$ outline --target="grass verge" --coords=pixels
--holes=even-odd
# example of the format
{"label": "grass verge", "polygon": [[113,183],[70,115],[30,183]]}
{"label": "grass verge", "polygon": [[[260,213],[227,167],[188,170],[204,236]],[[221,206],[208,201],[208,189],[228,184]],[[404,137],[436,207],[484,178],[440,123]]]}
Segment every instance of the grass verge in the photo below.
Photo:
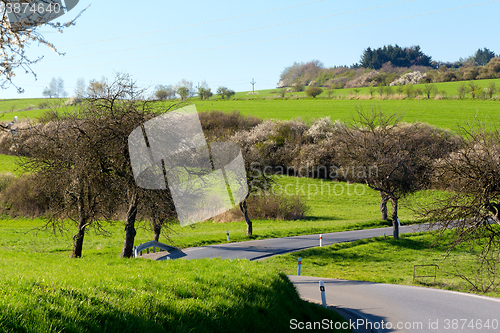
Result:
{"label": "grass verge", "polygon": [[[402,235],[399,240],[381,237],[346,243],[333,244],[327,247],[307,249],[302,251],[269,258],[264,261],[268,266],[276,268],[288,274],[296,274],[298,257],[302,257],[302,275],[329,278],[429,287],[464,292],[472,292],[470,285],[463,280],[455,276],[457,267],[466,273],[473,273],[467,269],[472,266],[475,258],[464,248],[459,248],[451,253],[445,260],[449,238],[445,237],[437,246],[431,246],[435,239],[432,233],[421,233],[410,235]],[[439,265],[435,283],[433,278],[418,278],[413,282],[413,273],[414,265],[433,265]],[[434,275],[434,267],[417,267],[416,275]],[[488,296],[500,297],[500,292],[487,292]]]}

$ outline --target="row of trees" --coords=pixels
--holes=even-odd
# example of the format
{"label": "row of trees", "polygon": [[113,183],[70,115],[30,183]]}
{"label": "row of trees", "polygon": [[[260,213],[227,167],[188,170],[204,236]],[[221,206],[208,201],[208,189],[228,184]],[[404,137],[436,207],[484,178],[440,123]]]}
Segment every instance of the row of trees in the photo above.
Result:
{"label": "row of trees", "polygon": [[[387,219],[392,224],[394,239],[399,237],[399,223],[398,212],[401,200],[421,190],[437,190],[441,191],[410,207],[424,221],[429,221],[440,237],[451,230],[452,234],[450,249],[459,246],[477,256],[474,265],[475,270],[472,276],[467,274],[463,268],[455,273],[470,283],[477,290],[486,291],[498,285],[500,258],[500,132],[495,124],[490,128],[478,123],[462,128],[460,136],[422,123],[409,124],[401,122],[399,116],[385,114],[376,110],[369,112],[359,112],[354,124],[349,126],[341,122],[331,122],[328,118],[318,120],[311,127],[299,121],[266,121],[252,129],[236,133],[232,139],[242,147],[247,158],[267,166],[266,170],[272,174],[281,174],[337,180],[343,180],[365,184],[380,193],[380,211],[382,219]],[[392,212],[388,218],[388,202],[392,205]]]}
{"label": "row of trees", "polygon": [[432,58],[422,52],[419,46],[406,47],[402,48],[396,44],[395,46],[390,45],[381,47],[373,50],[369,47],[362,54],[360,63],[361,67],[373,69],[380,69],[386,63],[390,62],[393,66],[400,67],[423,66],[431,66]]}
{"label": "row of trees", "polygon": [[132,256],[135,233],[135,224],[138,214],[150,220],[155,231],[155,238],[159,237],[162,224],[169,220],[175,219],[175,211],[168,191],[144,190],[136,187],[128,153],[128,136],[137,126],[167,110],[161,110],[150,101],[141,98],[143,91],[137,88],[127,75],[119,74],[113,83],[92,81],[81,106],[68,113],[59,113],[47,123],[31,124],[30,131],[24,131],[16,141],[18,154],[29,158],[23,160],[22,167],[32,174],[31,184],[35,191],[46,198],[48,208],[49,224],[56,228],[61,227],[68,218],[76,222],[77,232],[73,238],[72,257],[81,257],[84,239],[87,229],[92,227],[98,230],[104,230],[102,222],[115,218],[125,211],[125,239],[121,256],[128,257]]}
{"label": "row of trees", "polygon": [[[156,98],[160,100],[174,99],[178,95],[181,100],[185,100],[189,97],[191,97],[197,94],[201,101],[203,99],[207,100],[214,95],[206,82],[202,81],[197,88],[197,92],[193,88],[193,84],[191,81],[183,80],[174,86],[172,85],[158,85],[155,89],[154,93]],[[222,99],[229,98],[235,94],[235,92],[227,87],[222,86],[217,89],[217,94],[219,94]]]}

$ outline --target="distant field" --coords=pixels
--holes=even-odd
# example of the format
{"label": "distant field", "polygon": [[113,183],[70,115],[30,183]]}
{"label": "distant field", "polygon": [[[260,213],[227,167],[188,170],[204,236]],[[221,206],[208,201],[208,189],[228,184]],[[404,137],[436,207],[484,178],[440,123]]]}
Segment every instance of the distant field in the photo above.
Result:
{"label": "distant field", "polygon": [[329,116],[333,120],[339,119],[350,123],[356,114],[356,108],[368,111],[374,108],[391,113],[396,112],[404,114],[403,120],[410,122],[420,121],[451,130],[456,131],[459,124],[463,125],[467,122],[472,122],[476,116],[478,120],[497,124],[500,119],[500,102],[488,100],[351,100],[333,99],[262,100],[195,101],[198,111],[220,110],[229,112],[238,109],[242,114],[281,120],[300,118],[304,120],[311,120]]}
{"label": "distant field", "polygon": [[51,98],[38,98],[36,99],[6,99],[0,100],[0,113],[17,111],[30,109],[39,108],[41,104],[47,103],[51,106],[55,104],[62,105],[67,99],[54,98],[50,99]]}
{"label": "distant field", "polygon": [[[441,94],[444,90],[447,98],[458,98],[457,88],[463,83],[468,87],[468,81],[459,81],[455,82],[451,82],[433,83]],[[279,91],[283,89],[289,89],[287,88],[274,88],[276,89],[258,90],[253,96],[250,91],[239,92],[234,95],[234,98],[253,98],[258,99],[272,97],[277,97]],[[347,88],[343,89],[332,89],[332,97],[337,97],[346,98],[350,95],[355,95],[354,88]],[[500,79],[487,79],[485,80],[474,80],[474,83],[483,88],[489,87],[490,82],[495,82],[497,89],[500,89]],[[364,87],[360,88],[357,94],[360,96],[369,96],[369,87]],[[284,97],[290,97],[291,95],[304,97],[306,96],[305,92],[287,92]],[[425,84],[416,84],[413,88],[423,90]],[[376,87],[374,87],[373,98],[379,98],[379,94]],[[326,88],[321,88],[325,91],[318,98],[327,98],[327,92]],[[500,96],[500,92],[496,92],[493,97],[498,99]],[[465,99],[471,99],[471,94],[469,93],[465,95]],[[393,92],[396,93],[396,87],[393,87]],[[214,95],[214,99],[219,97],[218,95]]]}

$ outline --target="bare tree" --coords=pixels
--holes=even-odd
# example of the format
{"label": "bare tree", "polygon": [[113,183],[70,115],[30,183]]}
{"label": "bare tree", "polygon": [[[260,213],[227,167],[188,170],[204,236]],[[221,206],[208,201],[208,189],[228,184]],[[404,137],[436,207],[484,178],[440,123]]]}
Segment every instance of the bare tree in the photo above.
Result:
{"label": "bare tree", "polygon": [[471,284],[473,288],[484,292],[498,285],[500,259],[499,255],[500,241],[500,133],[497,128],[476,127],[462,128],[466,141],[462,148],[436,161],[434,166],[435,172],[434,187],[447,191],[445,195],[426,205],[420,206],[418,210],[421,217],[431,221],[433,227],[439,230],[439,237],[451,229],[453,235],[450,250],[458,246],[469,247],[471,252],[477,256],[475,272],[471,275],[466,274],[463,266],[458,275]]}
{"label": "bare tree", "polygon": [[53,223],[60,222],[67,216],[74,217],[77,224],[77,233],[74,237],[73,257],[81,257],[82,253],[84,236],[87,228],[92,227],[102,228],[101,222],[116,214],[119,207],[126,207],[125,238],[121,257],[128,257],[132,255],[135,233],[135,223],[142,196],[137,186],[131,169],[128,151],[128,137],[132,130],[146,121],[165,111],[153,105],[152,101],[141,99],[142,91],[138,89],[126,74],[118,74],[113,82],[100,84],[97,90],[92,86],[80,107],[67,114],[62,115],[60,120],[43,125],[34,126],[28,138],[21,143],[21,153],[31,158],[25,161],[25,167],[51,181],[46,183],[48,193],[55,188],[62,192],[61,201],[54,207],[60,207],[58,214],[53,214]]}
{"label": "bare tree", "polygon": [[381,112],[362,113],[360,110],[358,124],[351,127],[345,127],[339,139],[339,154],[343,171],[341,173],[349,180],[366,183],[369,187],[381,193],[381,214],[383,219],[386,215],[386,202],[390,201],[392,205],[392,215],[393,235],[396,240],[399,236],[399,227],[398,208],[399,200],[418,190],[425,188],[430,184],[432,161],[449,152],[455,147],[457,139],[450,134],[423,124],[410,124],[400,123],[397,115],[385,115]]}

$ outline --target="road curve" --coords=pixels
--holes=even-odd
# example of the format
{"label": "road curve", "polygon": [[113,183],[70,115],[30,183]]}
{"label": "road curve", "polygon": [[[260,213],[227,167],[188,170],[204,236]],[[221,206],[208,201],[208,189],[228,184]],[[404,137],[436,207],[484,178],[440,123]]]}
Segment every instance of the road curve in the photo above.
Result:
{"label": "road curve", "polygon": [[[321,297],[319,289],[319,281],[324,280],[327,304],[348,312],[354,313],[360,324],[358,328],[374,328],[374,332],[476,332],[500,332],[500,300],[495,298],[429,288],[356,281],[351,281],[301,276],[289,276],[302,298],[321,303]],[[368,320],[372,324],[365,324]]]}
{"label": "road curve", "polygon": [[[253,260],[260,260],[274,255],[288,253],[319,246],[319,235],[305,235],[303,236],[297,236],[281,238],[257,240],[233,243],[227,243],[200,247],[188,248],[177,251],[144,254],[143,257],[155,260],[176,259],[180,258],[185,259],[217,258],[228,259],[234,259],[239,258]],[[369,229],[330,233],[322,234],[322,241],[324,246],[342,242],[347,242],[386,235],[392,235],[392,227],[385,228]],[[422,225],[400,226],[400,234],[422,231],[426,230],[427,225],[421,224]]]}
{"label": "road curve", "polygon": [[[301,276],[289,276],[302,298],[317,302],[321,300],[318,281],[324,280],[328,305],[335,307],[351,321],[355,332],[500,332],[500,300],[494,298],[428,288],[374,283],[369,282],[340,280]],[[174,259],[180,258],[185,259],[215,258],[230,259],[243,258],[251,260],[261,260],[271,256],[319,246],[319,235],[307,235],[290,237],[221,244],[180,250],[176,251],[145,254],[141,257],[157,260]],[[346,242],[392,234],[392,227],[351,231],[323,234],[323,246],[335,243]],[[427,225],[401,226],[400,233],[402,234],[427,230]]]}

